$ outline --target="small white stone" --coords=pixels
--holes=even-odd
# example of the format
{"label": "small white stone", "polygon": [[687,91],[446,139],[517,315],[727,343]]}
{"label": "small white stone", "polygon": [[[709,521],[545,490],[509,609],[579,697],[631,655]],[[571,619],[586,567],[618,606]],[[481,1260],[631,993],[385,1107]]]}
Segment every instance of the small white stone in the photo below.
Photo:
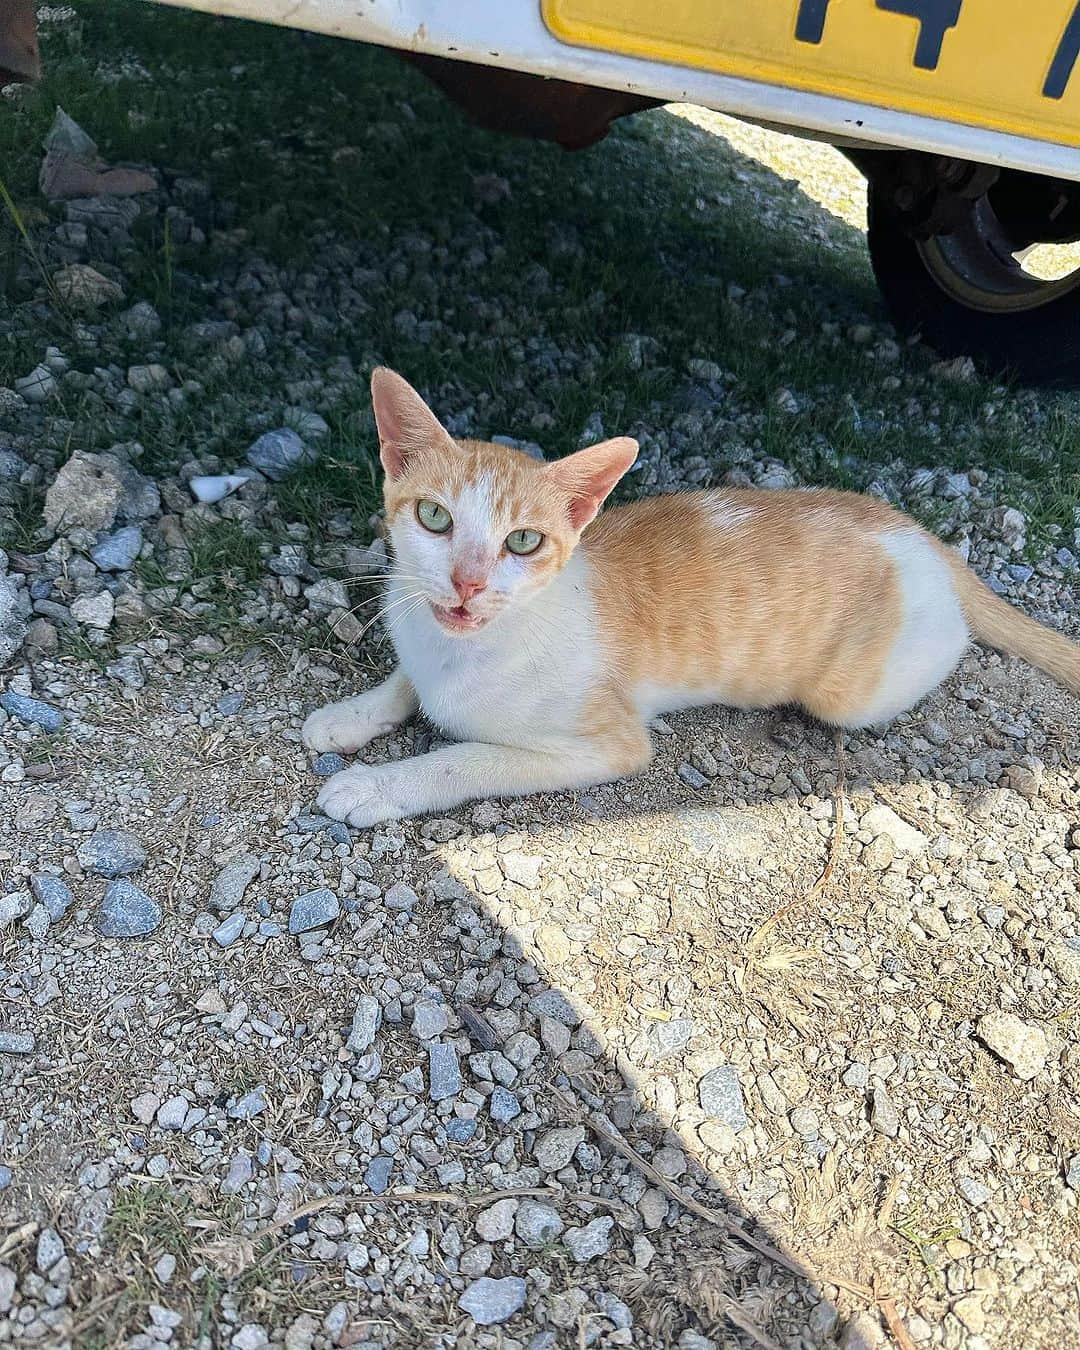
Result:
{"label": "small white stone", "polygon": [[204,504],[213,504],[223,499],[242,486],[249,480],[245,477],[237,474],[224,475],[198,476],[190,480],[189,487],[196,499]]}

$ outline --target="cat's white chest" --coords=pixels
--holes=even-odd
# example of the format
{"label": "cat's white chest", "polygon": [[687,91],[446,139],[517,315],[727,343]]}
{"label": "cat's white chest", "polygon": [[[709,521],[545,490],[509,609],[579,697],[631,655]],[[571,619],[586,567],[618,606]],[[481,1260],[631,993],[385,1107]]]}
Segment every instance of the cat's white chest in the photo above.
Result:
{"label": "cat's white chest", "polygon": [[531,606],[509,611],[477,635],[463,638],[447,634],[427,609],[412,611],[399,621],[390,620],[390,634],[402,666],[416,690],[423,711],[436,726],[455,739],[536,746],[578,729],[584,704],[594,688],[599,671],[592,597],[580,568],[572,566]]}

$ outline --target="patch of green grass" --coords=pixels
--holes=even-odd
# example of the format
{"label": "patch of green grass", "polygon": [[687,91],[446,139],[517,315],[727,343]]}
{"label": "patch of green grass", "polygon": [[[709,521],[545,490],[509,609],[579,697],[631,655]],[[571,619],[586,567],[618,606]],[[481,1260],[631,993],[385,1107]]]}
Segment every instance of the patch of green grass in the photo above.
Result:
{"label": "patch of green grass", "polygon": [[381,504],[381,489],[373,461],[367,458],[357,462],[326,456],[317,464],[302,470],[281,484],[278,489],[279,506],[285,519],[303,523],[316,532],[321,532],[329,515],[344,512],[352,519],[357,537],[365,538],[370,533],[368,520]]}
{"label": "patch of green grass", "polygon": [[196,1232],[187,1225],[194,1212],[194,1203],[188,1195],[163,1182],[153,1182],[146,1185],[135,1184],[119,1187],[115,1193],[113,1208],[107,1221],[105,1235],[109,1242],[124,1250],[136,1250],[148,1253],[165,1251],[180,1259],[189,1256]]}
{"label": "patch of green grass", "polygon": [[116,656],[115,645],[111,640],[102,645],[97,645],[89,641],[82,631],[74,628],[63,627],[59,629],[57,652],[58,657],[80,664],[89,664],[101,671]]}
{"label": "patch of green grass", "polygon": [[39,549],[38,532],[43,526],[42,512],[44,500],[44,489],[39,486],[17,485],[10,495],[11,516],[5,518],[0,515],[0,547],[9,550],[32,553]]}
{"label": "patch of green grass", "polygon": [[256,582],[263,573],[263,551],[261,537],[236,522],[225,520],[210,524],[192,536],[190,541],[192,576],[194,580],[214,579],[219,581],[227,589]]}
{"label": "patch of green grass", "polygon": [[43,733],[35,738],[30,744],[25,756],[26,762],[32,764],[38,764],[53,763],[66,742],[66,729],[51,733]]}

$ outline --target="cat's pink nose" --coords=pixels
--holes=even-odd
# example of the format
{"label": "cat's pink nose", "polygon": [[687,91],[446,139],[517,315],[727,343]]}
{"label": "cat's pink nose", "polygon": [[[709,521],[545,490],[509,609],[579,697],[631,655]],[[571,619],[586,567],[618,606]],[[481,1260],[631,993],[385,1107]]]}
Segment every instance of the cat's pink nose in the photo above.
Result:
{"label": "cat's pink nose", "polygon": [[454,571],[451,575],[451,580],[462,603],[466,603],[475,596],[487,589],[487,578],[466,576]]}

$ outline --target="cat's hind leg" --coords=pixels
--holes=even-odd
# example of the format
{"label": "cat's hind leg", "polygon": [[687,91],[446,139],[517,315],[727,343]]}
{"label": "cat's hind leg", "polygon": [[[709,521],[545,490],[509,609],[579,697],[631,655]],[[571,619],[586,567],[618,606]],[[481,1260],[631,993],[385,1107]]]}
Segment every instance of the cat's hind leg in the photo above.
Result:
{"label": "cat's hind leg", "polygon": [[409,678],[398,668],[380,685],[355,697],[325,706],[309,715],[304,724],[301,733],[303,744],[309,749],[318,753],[329,751],[352,754],[373,739],[386,734],[415,714],[419,706],[417,696]]}
{"label": "cat's hind leg", "polygon": [[[851,661],[848,668],[835,670],[801,701],[810,712],[830,724],[852,730],[882,725],[913,706],[954,671],[969,644],[970,634],[949,563],[921,529],[894,530],[878,537],[878,543],[893,564],[896,605],[895,619],[886,625],[883,644]],[[868,682],[865,677],[868,669],[874,677]]]}

